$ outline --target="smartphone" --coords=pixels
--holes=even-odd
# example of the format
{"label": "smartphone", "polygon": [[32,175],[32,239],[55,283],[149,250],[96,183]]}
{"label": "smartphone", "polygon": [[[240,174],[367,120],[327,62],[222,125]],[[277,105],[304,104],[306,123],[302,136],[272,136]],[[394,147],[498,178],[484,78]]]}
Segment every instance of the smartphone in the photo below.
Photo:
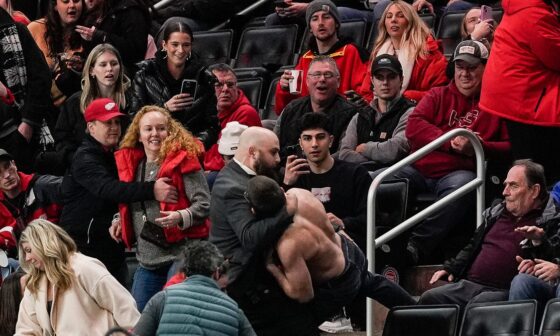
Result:
{"label": "smartphone", "polygon": [[188,79],[184,79],[182,82],[181,89],[181,93],[188,93],[194,99],[196,99],[197,90],[198,88],[198,84],[196,80]]}
{"label": "smartphone", "polygon": [[490,6],[482,5],[481,7],[481,11],[480,20],[483,21],[491,19],[493,19],[493,12],[491,7]]}
{"label": "smartphone", "polygon": [[294,145],[288,146],[285,149],[286,153],[286,157],[292,155],[296,155],[297,157],[295,158],[301,158],[305,159],[306,157],[302,149],[299,144]]}
{"label": "smartphone", "polygon": [[283,1],[285,0],[274,0],[274,5],[277,7],[281,8],[285,8],[289,6],[286,2]]}

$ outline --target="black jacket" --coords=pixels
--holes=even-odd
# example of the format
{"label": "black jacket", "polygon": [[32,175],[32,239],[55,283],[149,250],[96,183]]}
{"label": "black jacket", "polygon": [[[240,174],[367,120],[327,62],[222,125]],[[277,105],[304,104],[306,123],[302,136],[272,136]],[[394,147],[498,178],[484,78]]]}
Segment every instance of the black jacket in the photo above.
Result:
{"label": "black jacket", "polygon": [[153,190],[154,182],[137,183],[125,183],[119,181],[113,152],[105,150],[94,138],[87,134],[76,152],[70,172],[64,176],[62,187],[63,209],[59,225],[64,228],[76,242],[80,251],[87,255],[100,259],[110,271],[118,267],[124,259],[124,247],[111,239],[108,231],[114,214],[118,213],[118,204],[146,200],[154,200]]}
{"label": "black jacket", "polygon": [[127,73],[131,78],[137,69],[135,64],[144,59],[147,48],[147,40],[151,22],[147,8],[137,0],[118,0],[113,2],[114,6],[109,9],[107,15],[101,19],[100,23],[87,21],[86,25],[94,25],[96,30],[91,41],[85,43],[85,55],[88,55],[93,48],[99,44],[105,43],[109,43],[115,47],[119,52],[122,58]]}
{"label": "black jacket", "polygon": [[[390,105],[390,110],[383,114],[376,124],[375,119],[376,113],[370,105],[362,108],[358,111],[357,130],[357,138],[358,144],[365,143],[370,141],[377,142],[384,142],[391,138],[403,114],[407,112],[410,108],[416,105],[402,96],[396,102]],[[385,133],[385,136],[380,136]]]}
{"label": "black jacket", "polygon": [[[287,105],[282,112],[280,119],[280,125],[275,130],[280,140],[281,156],[285,158],[286,154],[286,147],[298,144],[298,139],[300,135],[300,122],[303,115],[308,112],[312,112],[311,101],[310,97],[306,96],[294,100]],[[335,99],[332,103],[324,112],[329,118],[329,125],[331,133],[334,137],[333,143],[330,150],[332,154],[337,151],[339,146],[339,142],[353,116],[357,113],[358,107],[346,101],[344,97],[337,95]]]}
{"label": "black jacket", "polygon": [[[456,280],[465,277],[481,249],[484,238],[505,209],[505,203],[503,202],[485,210],[483,214],[484,221],[482,225],[478,228],[468,244],[458,253],[456,257],[449,260],[444,263],[444,269],[450,274],[454,275]],[[560,264],[560,209],[554,202],[553,198],[550,196],[541,216],[536,221],[537,226],[544,228],[545,232],[545,237],[539,247],[533,247],[527,241],[523,247],[528,251],[524,251],[525,257],[539,258],[549,261],[553,261]]]}
{"label": "black jacket", "polygon": [[181,112],[175,112],[171,114],[204,143],[205,148],[208,149],[216,142],[219,129],[216,106],[216,99],[212,85],[212,76],[194,53],[187,62],[183,73],[178,81],[173,78],[167,69],[167,62],[162,51],[158,51],[155,59],[145,60],[139,64],[140,68],[134,78],[133,89],[134,94],[131,109],[132,113],[136,113],[140,108],[146,105],[156,105],[161,107],[174,95],[180,93],[182,79],[195,79],[199,85],[196,99],[191,107]]}

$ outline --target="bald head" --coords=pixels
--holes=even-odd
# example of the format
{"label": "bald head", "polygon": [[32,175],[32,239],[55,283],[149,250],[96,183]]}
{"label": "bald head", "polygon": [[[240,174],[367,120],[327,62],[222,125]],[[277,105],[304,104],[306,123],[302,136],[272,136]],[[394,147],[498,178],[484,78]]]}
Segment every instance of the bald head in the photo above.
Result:
{"label": "bald head", "polygon": [[279,163],[279,141],[275,133],[265,128],[259,127],[250,127],[241,134],[239,141],[239,146],[234,157],[237,160],[258,173],[257,166],[262,165],[268,168],[275,168]]}

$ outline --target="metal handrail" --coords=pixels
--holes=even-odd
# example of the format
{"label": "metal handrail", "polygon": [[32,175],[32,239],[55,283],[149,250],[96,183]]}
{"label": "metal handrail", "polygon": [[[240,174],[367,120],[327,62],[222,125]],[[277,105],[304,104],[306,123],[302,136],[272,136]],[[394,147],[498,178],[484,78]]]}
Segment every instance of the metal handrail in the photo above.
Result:
{"label": "metal handrail", "polygon": [[[463,196],[475,188],[477,191],[476,209],[477,213],[477,227],[481,225],[483,220],[482,215],[484,208],[484,152],[481,144],[478,138],[474,133],[466,129],[460,128],[452,130],[400,161],[383,171],[377,175],[370,186],[368,193],[367,216],[367,258],[369,261],[369,271],[374,273],[375,267],[375,252],[376,246],[380,246],[388,242],[409,229],[434,212],[439,210],[451,202]],[[375,238],[375,226],[376,198],[377,190],[382,181],[404,167],[409,165],[442,146],[442,145],[456,136],[464,136],[468,138],[473,145],[476,162],[476,178],[466,184],[400,224],[376,239]],[[366,332],[367,336],[373,336],[373,300],[368,298],[367,303],[367,317]]]}

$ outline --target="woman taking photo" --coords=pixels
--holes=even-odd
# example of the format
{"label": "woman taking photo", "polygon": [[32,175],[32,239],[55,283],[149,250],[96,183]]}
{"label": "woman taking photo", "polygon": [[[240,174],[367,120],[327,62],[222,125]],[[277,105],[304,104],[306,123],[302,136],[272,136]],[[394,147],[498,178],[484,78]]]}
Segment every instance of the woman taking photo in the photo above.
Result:
{"label": "woman taking photo", "polygon": [[82,41],[79,35],[75,30],[76,25],[81,23],[85,15],[85,5],[84,0],[49,0],[49,3],[46,17],[32,22],[27,26],[38,46],[42,52],[50,68],[53,80],[53,84],[51,88],[51,95],[55,106],[59,106],[63,103],[65,99],[78,90],[81,77],[81,73],[83,64],[82,51]]}
{"label": "woman taking photo", "polygon": [[18,248],[21,265],[28,275],[23,299],[20,306],[15,335],[102,335],[110,328],[116,326],[132,328],[140,317],[131,294],[112,277],[100,261],[78,253],[74,242],[62,228],[45,220],[39,219],[31,222],[21,235]]}
{"label": "woman taking photo", "polygon": [[57,153],[61,156],[58,166],[64,170],[70,166],[73,155],[84,138],[86,126],[84,115],[85,108],[94,100],[98,98],[110,98],[118,104],[120,110],[124,113],[130,113],[130,103],[132,99],[132,93],[130,89],[130,80],[123,73],[121,56],[111,44],[101,44],[93,49],[86,60],[82,78],[82,90],[71,96],[62,106],[54,132]]}
{"label": "woman taking photo", "polygon": [[118,241],[122,238],[126,246],[130,247],[137,241],[137,257],[139,265],[134,276],[132,292],[140,311],[154,294],[161,290],[168,279],[176,272],[172,265],[189,240],[206,238],[209,233],[209,223],[207,219],[209,213],[210,195],[207,183],[199,162],[199,156],[202,152],[202,145],[172,117],[165,109],[155,106],[145,106],[135,116],[121,143],[120,150],[115,153],[120,180],[124,182],[142,181],[154,181],[162,176],[171,179],[171,184],[177,188],[179,199],[177,203],[169,203],[153,201],[137,202],[120,206],[120,221],[114,221],[110,231],[112,237]]}
{"label": "woman taking photo", "polygon": [[[447,62],[431,32],[413,8],[407,3],[401,0],[395,0],[385,10],[379,23],[378,34],[370,58],[370,62],[379,55],[384,54],[396,55],[403,67],[403,82],[401,93],[406,98],[419,101],[430,88],[446,84],[448,80],[445,74]],[[369,102],[373,97],[371,86],[371,67],[368,67],[368,74],[365,78],[359,93]]]}
{"label": "woman taking photo", "polygon": [[[217,140],[218,127],[216,105],[216,100],[211,83],[213,77],[192,51],[192,45],[193,41],[192,32],[189,26],[178,21],[167,25],[163,33],[162,49],[156,53],[156,58],[144,61],[140,65],[141,70],[137,72],[134,81],[134,98],[132,110],[135,111],[146,105],[155,105],[163,107],[171,112],[173,117],[182,123],[187,129],[204,143],[204,147],[208,149]],[[182,82],[186,79],[196,81],[198,86],[194,97],[189,94],[181,92]]]}

